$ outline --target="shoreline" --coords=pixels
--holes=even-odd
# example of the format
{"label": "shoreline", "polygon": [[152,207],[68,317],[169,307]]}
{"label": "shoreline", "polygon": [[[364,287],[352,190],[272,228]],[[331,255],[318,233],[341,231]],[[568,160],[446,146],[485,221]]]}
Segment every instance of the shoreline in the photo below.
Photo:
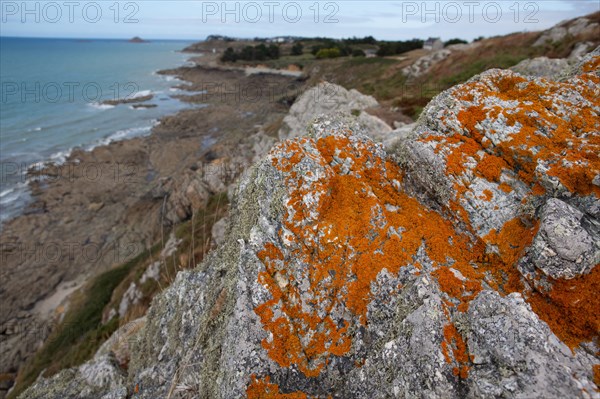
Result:
{"label": "shoreline", "polygon": [[[43,170],[48,167],[59,167],[68,162],[72,154],[79,151],[91,152],[98,147],[108,145],[114,142],[150,135],[152,129],[163,117],[175,114],[180,110],[194,107],[176,96],[185,90],[181,87],[176,88],[181,82],[177,77],[157,73],[165,69],[164,65],[157,64],[158,69],[141,70],[143,75],[152,75],[151,81],[145,81],[144,89],[119,98],[100,99],[96,101],[74,102],[77,107],[77,114],[82,116],[64,124],[74,131],[85,132],[85,135],[68,135],[31,152],[24,148],[10,148],[1,161],[7,165],[3,172],[2,193],[0,199],[2,206],[0,225],[2,227],[11,220],[23,215],[31,203],[31,181],[43,179]],[[176,51],[168,49],[168,53],[178,53],[172,60],[176,68],[190,65],[191,55],[183,52],[181,48]],[[28,129],[27,132],[42,132],[47,135],[55,133],[53,124]],[[96,123],[99,117],[102,121],[115,120],[106,128],[98,129]],[[105,113],[104,110],[111,110],[118,107],[115,113]],[[95,130],[100,130],[102,135],[95,134]],[[143,111],[156,108],[149,113]],[[141,114],[130,114],[139,110]],[[34,141],[29,138],[21,141]]]}

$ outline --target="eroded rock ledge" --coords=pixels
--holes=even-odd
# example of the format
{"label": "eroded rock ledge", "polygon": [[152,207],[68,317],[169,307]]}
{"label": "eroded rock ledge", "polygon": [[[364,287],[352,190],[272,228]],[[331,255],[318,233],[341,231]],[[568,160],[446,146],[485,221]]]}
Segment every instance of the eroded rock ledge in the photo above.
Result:
{"label": "eroded rock ledge", "polygon": [[491,70],[438,96],[426,109],[415,130],[388,151],[368,138],[351,118],[338,115],[321,117],[311,124],[309,135],[277,144],[267,157],[250,169],[241,180],[224,243],[195,271],[180,272],[174,284],[155,300],[144,325],[132,338],[128,370],[119,369],[111,351],[104,347],[91,362],[38,383],[21,396],[25,398],[330,398],[485,398],[506,397],[533,398],[598,397],[600,252],[599,218],[600,176],[600,57],[597,53],[583,60],[577,72],[562,82],[525,78],[511,71]]}

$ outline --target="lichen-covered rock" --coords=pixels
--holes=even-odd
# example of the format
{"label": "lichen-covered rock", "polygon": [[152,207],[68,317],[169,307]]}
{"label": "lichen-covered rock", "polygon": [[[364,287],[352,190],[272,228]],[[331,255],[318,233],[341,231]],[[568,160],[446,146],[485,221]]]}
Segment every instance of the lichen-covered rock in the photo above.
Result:
{"label": "lichen-covered rock", "polygon": [[[310,124],[309,135],[279,143],[241,179],[223,242],[197,269],[179,273],[173,285],[156,298],[132,348],[126,384],[129,394],[139,398],[472,398],[597,398],[599,337],[600,271],[589,248],[600,241],[592,210],[597,209],[600,138],[598,58],[588,58],[580,73],[562,82],[525,78],[513,72],[492,70],[440,95],[426,108],[415,129],[404,133],[390,153],[367,137],[357,121],[341,115],[322,116]],[[75,388],[94,389],[96,396],[121,394],[124,383],[118,378],[107,379],[101,388],[82,371],[94,362],[40,382],[22,395],[27,399],[30,392],[63,392],[69,398]],[[546,244],[570,262],[559,265],[536,252],[536,240]],[[578,241],[567,249],[563,243]]]}

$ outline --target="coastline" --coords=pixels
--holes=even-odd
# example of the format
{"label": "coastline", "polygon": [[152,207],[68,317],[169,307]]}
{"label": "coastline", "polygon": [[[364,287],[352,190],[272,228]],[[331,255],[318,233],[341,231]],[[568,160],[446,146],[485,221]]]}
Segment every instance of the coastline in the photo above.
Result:
{"label": "coastline", "polygon": [[[191,42],[158,42],[147,47],[137,46],[117,41],[107,43],[100,41],[81,43],[65,40],[52,41],[52,45],[42,51],[38,40],[30,39],[23,42],[8,40],[5,49],[3,40],[3,55],[7,55],[3,63],[4,73],[16,82],[10,82],[11,87],[16,86],[17,79],[32,88],[39,88],[39,93],[25,97],[18,92],[3,99],[3,148],[1,160],[4,166],[0,197],[0,224],[21,214],[29,201],[28,182],[30,168],[39,176],[39,171],[49,164],[59,165],[65,162],[71,152],[80,149],[88,151],[111,142],[148,134],[160,118],[191,106],[172,96],[181,90],[172,89],[178,82],[175,78],[157,74],[162,69],[188,65],[190,56],[180,50]],[[63,61],[53,61],[48,64],[44,76],[32,75],[32,68],[18,68],[19,64],[34,64],[32,57],[24,54],[46,53],[61,52]],[[67,92],[65,83],[44,83],[44,79],[63,81],[76,80],[75,86],[87,85],[96,89],[92,96],[74,89]],[[78,63],[86,57],[78,57],[78,51],[89,55],[94,64],[88,68],[81,68]],[[116,68],[115,73],[108,76],[102,72],[104,66]],[[54,98],[47,94],[48,87],[58,87]],[[72,63],[77,72],[66,72]],[[14,61],[9,62],[12,53]]]}
{"label": "coastline", "polygon": [[[230,94],[248,87],[294,87],[301,91],[302,83],[296,77],[270,74],[247,74],[239,70],[225,70],[206,65],[212,57],[196,57],[195,66],[185,65],[157,73],[172,75],[183,82],[178,87],[181,91],[177,97],[191,105],[208,104],[204,107],[192,107],[162,118],[147,135],[112,142],[88,150],[74,149],[63,163],[34,171],[45,178],[32,178],[29,184],[32,200],[23,214],[3,223],[0,239],[3,253],[3,263],[0,290],[3,294],[3,307],[0,319],[3,332],[0,336],[3,362],[0,374],[15,375],[24,363],[44,342],[69,305],[61,294],[65,287],[83,286],[95,276],[129,260],[146,251],[177,225],[191,217],[193,210],[205,206],[210,196],[225,192],[238,175],[253,161],[254,154],[265,150],[275,141],[278,126],[290,107],[289,91],[250,98]],[[230,86],[228,95],[206,93],[206,85]]]}

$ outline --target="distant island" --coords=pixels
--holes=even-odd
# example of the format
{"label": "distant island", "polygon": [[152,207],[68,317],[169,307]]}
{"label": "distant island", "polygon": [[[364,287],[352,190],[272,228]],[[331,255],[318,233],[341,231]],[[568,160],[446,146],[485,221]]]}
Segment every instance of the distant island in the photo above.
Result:
{"label": "distant island", "polygon": [[148,43],[148,41],[144,40],[141,38],[137,36],[134,37],[127,42],[134,43]]}

